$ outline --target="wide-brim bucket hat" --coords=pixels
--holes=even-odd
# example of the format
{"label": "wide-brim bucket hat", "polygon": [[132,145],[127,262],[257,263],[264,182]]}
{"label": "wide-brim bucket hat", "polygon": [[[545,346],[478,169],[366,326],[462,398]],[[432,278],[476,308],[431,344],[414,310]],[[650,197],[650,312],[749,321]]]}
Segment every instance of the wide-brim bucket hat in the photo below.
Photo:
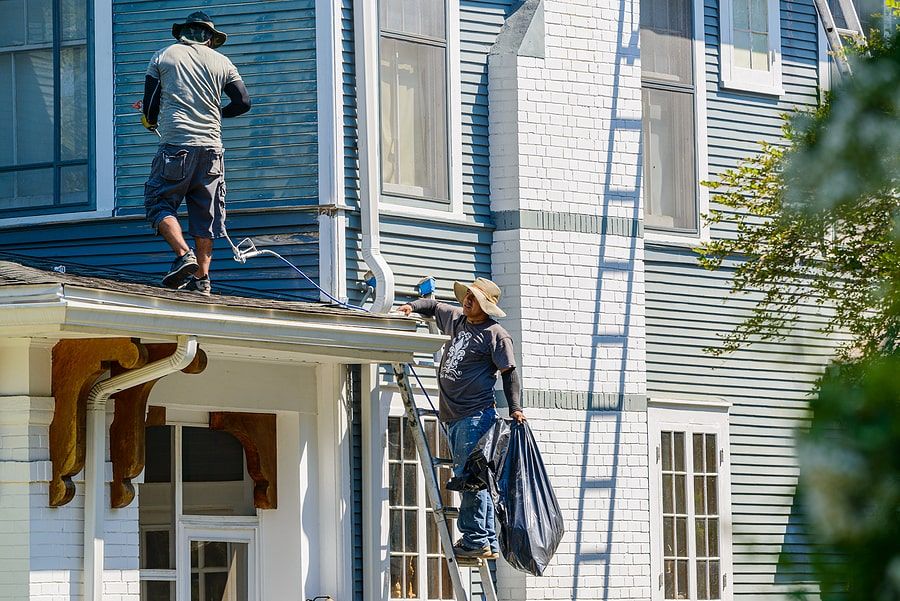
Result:
{"label": "wide-brim bucket hat", "polygon": [[501,294],[500,288],[493,282],[484,278],[478,278],[471,284],[464,284],[458,281],[454,283],[454,294],[461,305],[463,303],[467,292],[471,292],[478,302],[484,312],[491,317],[505,317],[506,313],[498,306]]}
{"label": "wide-brim bucket hat", "polygon": [[190,14],[183,23],[175,23],[172,27],[172,34],[176,39],[180,39],[183,27],[190,25],[199,25],[205,27],[212,35],[210,42],[210,48],[217,48],[225,43],[227,39],[227,35],[223,32],[216,30],[211,18],[204,11],[197,11]]}

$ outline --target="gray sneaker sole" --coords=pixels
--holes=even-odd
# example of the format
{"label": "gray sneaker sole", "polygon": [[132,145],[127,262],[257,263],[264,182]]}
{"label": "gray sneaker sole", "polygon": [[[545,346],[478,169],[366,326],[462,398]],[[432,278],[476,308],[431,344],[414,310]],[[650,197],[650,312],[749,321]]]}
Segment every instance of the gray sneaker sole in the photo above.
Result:
{"label": "gray sneaker sole", "polygon": [[184,285],[190,276],[194,274],[199,269],[199,265],[195,262],[193,263],[186,263],[182,265],[177,269],[167,274],[162,278],[162,283],[166,288],[177,289]]}

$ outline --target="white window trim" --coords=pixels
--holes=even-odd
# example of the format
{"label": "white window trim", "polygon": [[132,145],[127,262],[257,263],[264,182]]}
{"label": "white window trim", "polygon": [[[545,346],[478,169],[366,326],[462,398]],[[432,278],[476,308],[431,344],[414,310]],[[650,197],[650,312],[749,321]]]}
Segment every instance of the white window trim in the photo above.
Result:
{"label": "white window trim", "polygon": [[768,73],[734,66],[733,32],[733,9],[732,0],[720,0],[719,13],[720,37],[721,41],[720,82],[723,88],[777,96],[783,95],[780,23],[780,4],[778,0],[767,0],[767,4],[769,55],[772,68]]}
{"label": "white window trim", "polygon": [[696,194],[698,217],[698,233],[683,233],[645,228],[645,240],[651,243],[655,243],[693,248],[710,240],[710,228],[704,217],[709,212],[710,196],[708,188],[700,184],[708,178],[708,137],[706,71],[705,18],[703,0],[693,0],[693,54],[695,137]]}
{"label": "white window trim", "polygon": [[[458,0],[445,0],[445,15],[447,31],[447,51],[446,56],[448,100],[447,105],[449,175],[449,209],[444,210],[410,206],[397,202],[391,195],[380,192],[381,197],[380,210],[399,213],[408,216],[438,219],[450,218],[464,219],[463,208],[462,162],[461,85],[459,8]],[[376,123],[372,125],[380,132],[380,108],[376,113]],[[382,189],[381,165],[378,164],[378,187]],[[380,106],[380,93],[378,97]]]}
{"label": "white window trim", "polygon": [[[660,489],[661,467],[656,453],[660,432],[669,428],[691,432],[695,429],[716,434],[721,454],[720,471],[718,475],[719,517],[720,571],[723,577],[721,589],[721,601],[732,601],[734,588],[730,469],[731,471],[728,416],[729,403],[720,399],[701,400],[649,399],[648,404],[648,452],[650,479],[651,601],[663,601],[664,597],[661,581],[663,571],[662,558],[662,498]],[[690,599],[696,599],[696,570],[693,563],[689,567]],[[690,557],[696,558],[695,539],[691,532],[687,538]],[[693,494],[688,494],[689,515],[694,515]],[[686,461],[692,461],[691,453],[686,450]]]}
{"label": "white window trim", "polygon": [[95,198],[95,210],[67,213],[56,213],[0,218],[0,228],[25,225],[58,223],[113,216],[115,205],[114,165],[115,161],[114,126],[115,111],[113,77],[113,47],[112,0],[93,0],[93,29],[88,36],[93,36],[94,124],[94,171],[93,175]]}

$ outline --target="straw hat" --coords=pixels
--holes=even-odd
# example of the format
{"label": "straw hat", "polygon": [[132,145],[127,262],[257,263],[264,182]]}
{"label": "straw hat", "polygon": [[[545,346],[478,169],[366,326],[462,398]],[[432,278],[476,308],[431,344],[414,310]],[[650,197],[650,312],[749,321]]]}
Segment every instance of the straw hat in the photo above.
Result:
{"label": "straw hat", "polygon": [[184,23],[175,23],[172,27],[172,33],[176,40],[180,38],[183,27],[190,25],[199,25],[209,30],[212,36],[210,43],[210,48],[217,48],[225,43],[227,35],[220,31],[216,30],[210,17],[204,11],[196,11],[188,16]]}
{"label": "straw hat", "polygon": [[484,312],[491,317],[505,317],[506,313],[497,306],[501,295],[500,288],[493,282],[484,278],[478,278],[470,285],[464,284],[460,282],[454,282],[454,292],[457,299],[461,304],[463,303],[467,292],[471,291]]}

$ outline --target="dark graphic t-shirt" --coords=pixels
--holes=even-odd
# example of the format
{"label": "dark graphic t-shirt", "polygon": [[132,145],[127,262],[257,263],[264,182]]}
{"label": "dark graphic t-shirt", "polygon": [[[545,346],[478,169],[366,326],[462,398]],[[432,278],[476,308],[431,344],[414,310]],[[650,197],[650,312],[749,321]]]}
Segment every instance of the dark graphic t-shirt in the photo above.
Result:
{"label": "dark graphic t-shirt", "polygon": [[439,329],[451,339],[445,345],[438,376],[440,395],[440,417],[442,421],[449,422],[474,414],[494,405],[494,389],[498,371],[516,366],[511,336],[500,324],[490,318],[479,324],[470,324],[460,308],[428,299],[421,299],[411,303],[413,310],[424,315],[434,315]]}

